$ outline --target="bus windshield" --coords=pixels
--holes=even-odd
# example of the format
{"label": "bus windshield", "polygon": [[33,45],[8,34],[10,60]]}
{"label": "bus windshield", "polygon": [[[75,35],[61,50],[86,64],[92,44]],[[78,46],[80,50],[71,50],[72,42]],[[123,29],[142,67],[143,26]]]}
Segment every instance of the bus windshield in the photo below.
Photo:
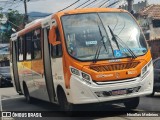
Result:
{"label": "bus windshield", "polygon": [[123,58],[132,57],[133,55],[137,57],[143,55],[147,52],[147,47],[144,36],[143,35],[139,27],[133,18],[127,13],[116,13],[112,12],[114,13],[92,13],[82,14],[66,15],[61,18],[64,31],[67,49],[69,54],[73,57],[79,60],[84,61],[91,61],[95,59],[100,60],[119,58]]}

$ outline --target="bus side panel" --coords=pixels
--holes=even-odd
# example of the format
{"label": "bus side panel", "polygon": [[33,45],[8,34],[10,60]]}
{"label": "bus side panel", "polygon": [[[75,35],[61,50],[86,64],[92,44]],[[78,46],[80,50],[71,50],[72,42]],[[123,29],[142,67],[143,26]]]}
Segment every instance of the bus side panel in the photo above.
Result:
{"label": "bus side panel", "polygon": [[31,65],[31,61],[29,59],[28,61],[26,60],[22,62],[22,66],[20,67],[19,65],[19,69],[20,73],[18,73],[22,76],[21,77],[20,81],[22,82],[25,81],[26,84],[29,91],[30,96],[33,96],[35,90],[35,86],[32,75]]}
{"label": "bus side panel", "polygon": [[43,60],[41,59],[37,60],[32,60],[32,72],[33,80],[35,84],[34,98],[35,97],[39,99],[46,100],[44,101],[49,101],[49,99],[46,86],[44,75],[44,71]]}

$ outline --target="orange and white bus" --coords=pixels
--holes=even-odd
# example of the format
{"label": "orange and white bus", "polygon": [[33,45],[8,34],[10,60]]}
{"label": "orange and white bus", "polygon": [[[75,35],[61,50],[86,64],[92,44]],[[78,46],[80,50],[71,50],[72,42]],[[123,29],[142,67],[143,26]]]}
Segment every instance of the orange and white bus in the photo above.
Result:
{"label": "orange and white bus", "polygon": [[18,93],[25,95],[27,101],[31,101],[31,98],[36,98],[58,104],[66,111],[72,110],[73,106],[79,104],[100,103],[110,101],[115,101],[120,100],[128,108],[136,108],[139,103],[139,97],[151,94],[153,90],[153,68],[151,54],[142,31],[136,21],[131,14],[124,10],[108,8],[86,8],[82,9],[78,9],[58,12],[46,18],[37,20],[25,26],[25,28],[11,36],[11,67],[14,85]]}

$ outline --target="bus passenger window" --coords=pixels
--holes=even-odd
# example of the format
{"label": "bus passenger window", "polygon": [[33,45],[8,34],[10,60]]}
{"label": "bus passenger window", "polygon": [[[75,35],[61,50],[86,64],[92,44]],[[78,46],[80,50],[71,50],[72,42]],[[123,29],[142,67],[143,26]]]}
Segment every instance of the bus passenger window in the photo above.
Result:
{"label": "bus passenger window", "polygon": [[33,59],[40,59],[41,57],[41,40],[40,42],[41,34],[41,29],[37,29],[35,30],[34,30],[32,39],[33,43],[32,41],[33,47]]}
{"label": "bus passenger window", "polygon": [[26,55],[26,60],[31,60],[31,51],[32,37],[32,33],[28,33],[26,36],[26,53],[25,51]]}
{"label": "bus passenger window", "polygon": [[23,57],[24,49],[24,41],[22,36],[18,38],[18,59],[19,61],[23,61]]}

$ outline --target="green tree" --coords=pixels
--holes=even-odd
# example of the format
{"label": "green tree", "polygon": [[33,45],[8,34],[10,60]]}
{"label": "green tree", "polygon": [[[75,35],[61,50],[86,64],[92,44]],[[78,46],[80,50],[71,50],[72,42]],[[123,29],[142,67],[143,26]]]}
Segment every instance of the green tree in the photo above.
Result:
{"label": "green tree", "polygon": [[[4,15],[6,15],[8,20],[7,21],[5,24],[0,23],[0,25],[6,28],[6,30],[4,31],[1,30],[0,39],[2,39],[1,41],[5,42],[3,43],[8,43],[11,35],[13,33],[12,28],[13,28],[17,31],[19,31],[21,28],[22,30],[23,22],[24,15],[19,13],[17,10],[8,9],[8,12]],[[1,12],[0,14],[0,18],[3,18],[3,14]],[[2,9],[4,8],[0,8],[0,11],[4,10]]]}
{"label": "green tree", "polygon": [[[17,10],[15,10],[9,9],[7,15],[8,17],[8,21],[12,22],[12,27],[13,27],[17,30],[21,29],[18,27],[17,26],[19,26],[23,24],[24,19],[24,15],[19,13]],[[14,25],[13,26],[13,24],[14,24]],[[16,26],[15,26],[15,25],[16,25]]]}

